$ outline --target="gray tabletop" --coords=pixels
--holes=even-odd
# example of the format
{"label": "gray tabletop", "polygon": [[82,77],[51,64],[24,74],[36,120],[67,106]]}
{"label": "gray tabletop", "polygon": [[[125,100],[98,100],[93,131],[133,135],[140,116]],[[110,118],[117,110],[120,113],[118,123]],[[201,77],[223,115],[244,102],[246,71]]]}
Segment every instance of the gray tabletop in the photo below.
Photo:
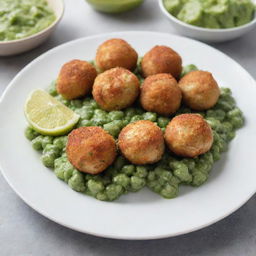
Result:
{"label": "gray tabletop", "polygon": [[[73,231],[57,224],[40,215],[29,207],[13,192],[1,175],[0,177],[0,255],[6,256],[51,255],[75,256],[80,255],[102,255],[106,256],[127,255],[151,256],[166,255],[185,256],[189,255],[216,256],[227,255],[238,256],[256,256],[256,195],[252,198],[241,208],[233,214],[218,223],[199,231],[178,237],[151,241],[124,241],[99,238]],[[148,0],[138,9],[121,15],[111,16],[95,12],[82,0],[66,0],[66,11],[63,19],[56,31],[46,43],[38,48],[22,55],[12,57],[0,58],[0,92],[1,94],[13,77],[27,64],[32,60],[49,49],[60,44],[76,38],[107,32],[130,30],[148,30],[175,33],[167,20],[161,14],[156,0]],[[252,74],[256,79],[256,29],[242,38],[227,43],[212,45],[233,58]]]}

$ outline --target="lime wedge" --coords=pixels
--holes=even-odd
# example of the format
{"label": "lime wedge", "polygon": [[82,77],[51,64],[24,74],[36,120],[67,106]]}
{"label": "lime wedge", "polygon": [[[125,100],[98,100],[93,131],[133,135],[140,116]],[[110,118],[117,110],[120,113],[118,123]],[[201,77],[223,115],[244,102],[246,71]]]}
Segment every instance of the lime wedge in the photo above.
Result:
{"label": "lime wedge", "polygon": [[65,134],[71,130],[78,121],[80,117],[70,109],[51,96],[46,92],[42,90],[38,89],[38,90],[33,91],[27,99],[25,105],[25,115],[30,125],[38,132],[44,135],[49,135],[56,136]]}

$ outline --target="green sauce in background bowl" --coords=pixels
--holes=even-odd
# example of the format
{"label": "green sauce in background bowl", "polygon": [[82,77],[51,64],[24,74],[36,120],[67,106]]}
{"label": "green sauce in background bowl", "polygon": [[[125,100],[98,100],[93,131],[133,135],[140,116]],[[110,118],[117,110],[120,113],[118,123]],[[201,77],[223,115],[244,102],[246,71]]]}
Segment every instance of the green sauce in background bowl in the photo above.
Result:
{"label": "green sauce in background bowl", "polygon": [[63,15],[65,7],[64,0],[0,0],[0,56],[9,56],[22,53],[32,49],[38,46],[48,39],[48,38],[55,30]]}
{"label": "green sauce in background bowl", "polygon": [[201,27],[213,29],[223,29],[236,27],[244,25],[250,22],[254,19],[255,11],[255,7],[254,3],[250,0],[163,0],[164,6],[168,12],[174,16],[178,19],[188,24]]}
{"label": "green sauce in background bowl", "polygon": [[179,33],[188,37],[207,42],[216,43],[228,41],[238,38],[252,31],[256,26],[256,16],[255,10],[256,0],[158,0],[160,9],[163,14],[170,22],[173,28]]}
{"label": "green sauce in background bowl", "polygon": [[52,24],[56,19],[56,17],[53,11],[45,0],[0,0],[0,41],[7,41],[16,40],[28,37],[39,32],[43,30]]}
{"label": "green sauce in background bowl", "polygon": [[99,11],[109,13],[120,13],[128,11],[137,7],[141,4],[142,4],[143,0],[85,0],[90,4],[91,4],[93,8]]}

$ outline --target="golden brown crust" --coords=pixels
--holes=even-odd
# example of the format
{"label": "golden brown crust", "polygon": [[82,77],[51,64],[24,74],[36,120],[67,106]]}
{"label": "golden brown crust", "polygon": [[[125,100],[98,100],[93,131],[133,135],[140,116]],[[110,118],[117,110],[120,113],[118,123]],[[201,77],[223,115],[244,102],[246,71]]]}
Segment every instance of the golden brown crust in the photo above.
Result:
{"label": "golden brown crust", "polygon": [[193,109],[198,110],[205,110],[210,108],[214,106],[218,100],[220,93],[220,91],[217,83],[210,72],[197,70],[199,71],[193,71],[184,76],[179,82],[178,85],[182,91],[183,99],[184,103]]}
{"label": "golden brown crust", "polygon": [[140,101],[144,109],[148,111],[155,112],[159,114],[167,116],[172,114],[176,112],[180,106],[182,96],[181,91],[177,84],[177,81],[169,74],[158,74],[147,77],[143,83],[141,88]]}
{"label": "golden brown crust", "polygon": [[179,54],[169,47],[165,46],[154,46],[150,51],[145,54],[142,60],[141,66],[142,68],[143,76],[146,77],[160,73],[168,73],[175,77],[177,79],[179,79],[182,69],[182,60]]}
{"label": "golden brown crust", "polygon": [[119,135],[118,144],[119,148],[124,156],[131,162],[135,164],[151,164],[156,162],[160,160],[164,152],[164,140],[163,135],[161,129],[152,122],[143,120],[139,121],[129,124],[123,128]]}
{"label": "golden brown crust", "polygon": [[81,127],[74,130],[68,135],[68,140],[66,150],[67,155],[69,160],[75,168],[83,172],[92,174],[96,174],[100,173],[105,170],[108,166],[112,164],[117,154],[116,149],[116,144],[114,138],[106,132],[106,131],[99,127]]}
{"label": "golden brown crust", "polygon": [[95,60],[97,66],[101,72],[115,67],[122,67],[128,69],[132,71],[136,68],[138,56],[137,52],[125,41],[121,39],[115,38],[106,41],[98,47]]}
{"label": "golden brown crust", "polygon": [[91,91],[94,80],[96,78],[97,74],[96,70],[93,65],[85,61],[79,60],[72,60],[72,61],[65,63],[62,67],[59,74],[56,87],[59,94],[60,94],[65,98],[69,100],[84,96]]}
{"label": "golden brown crust", "polygon": [[199,155],[207,152],[211,148],[213,141],[213,135],[212,130],[208,123],[198,114],[183,114],[177,116],[173,118],[166,128],[165,133],[165,140],[170,150],[177,155],[185,157],[195,157]]}
{"label": "golden brown crust", "polygon": [[137,77],[133,73],[126,69],[118,67],[108,70],[101,74],[96,77],[94,84],[92,93],[95,100],[102,108],[108,111],[115,110],[119,110],[127,107],[133,104],[139,94],[140,87],[140,83]]}

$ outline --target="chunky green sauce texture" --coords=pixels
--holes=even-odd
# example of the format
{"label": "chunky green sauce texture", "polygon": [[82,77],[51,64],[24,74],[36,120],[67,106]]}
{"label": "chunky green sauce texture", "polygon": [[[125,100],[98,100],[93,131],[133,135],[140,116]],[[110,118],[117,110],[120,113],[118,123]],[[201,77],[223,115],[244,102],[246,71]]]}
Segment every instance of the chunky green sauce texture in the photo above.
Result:
{"label": "chunky green sauce texture", "polygon": [[[214,134],[214,144],[209,152],[193,159],[185,158],[180,158],[170,153],[167,148],[161,161],[155,164],[149,165],[136,165],[132,164],[119,155],[113,164],[102,173],[97,175],[84,174],[75,169],[68,160],[65,151],[67,136],[53,137],[40,135],[28,126],[25,132],[25,136],[30,140],[34,149],[42,153],[41,160],[46,167],[53,169],[56,176],[67,183],[74,190],[92,196],[99,200],[108,201],[112,201],[116,199],[121,195],[130,192],[136,192],[146,186],[153,191],[165,198],[172,198],[177,197],[180,185],[200,186],[207,181],[214,162],[220,159],[221,153],[227,151],[229,142],[235,137],[235,131],[239,128],[243,126],[244,121],[242,113],[236,105],[230,89],[226,88],[222,88],[220,97],[216,105],[211,109],[200,113],[212,127]],[[137,104],[122,111],[115,111],[107,112],[100,109],[95,101],[90,96],[84,99],[67,101],[57,94],[54,81],[48,90],[50,94],[58,99],[81,116],[81,118],[77,126],[101,126],[116,138],[123,127],[129,123],[139,120],[149,120],[155,122],[163,131],[173,116],[169,118],[163,117],[151,112],[146,112]],[[175,115],[194,112],[183,105]],[[183,68],[183,75],[197,68],[193,65],[189,65]]]}
{"label": "chunky green sauce texture", "polygon": [[44,0],[0,0],[0,41],[6,41],[15,40],[27,37],[36,33],[44,29],[54,22],[56,18],[54,13],[48,6],[47,2]]}
{"label": "chunky green sauce texture", "polygon": [[167,11],[182,21],[192,25],[208,28],[213,28],[217,29],[222,28],[230,28],[240,26],[250,22],[254,18],[255,10],[255,6],[251,0],[163,0],[165,8],[167,9]]}

